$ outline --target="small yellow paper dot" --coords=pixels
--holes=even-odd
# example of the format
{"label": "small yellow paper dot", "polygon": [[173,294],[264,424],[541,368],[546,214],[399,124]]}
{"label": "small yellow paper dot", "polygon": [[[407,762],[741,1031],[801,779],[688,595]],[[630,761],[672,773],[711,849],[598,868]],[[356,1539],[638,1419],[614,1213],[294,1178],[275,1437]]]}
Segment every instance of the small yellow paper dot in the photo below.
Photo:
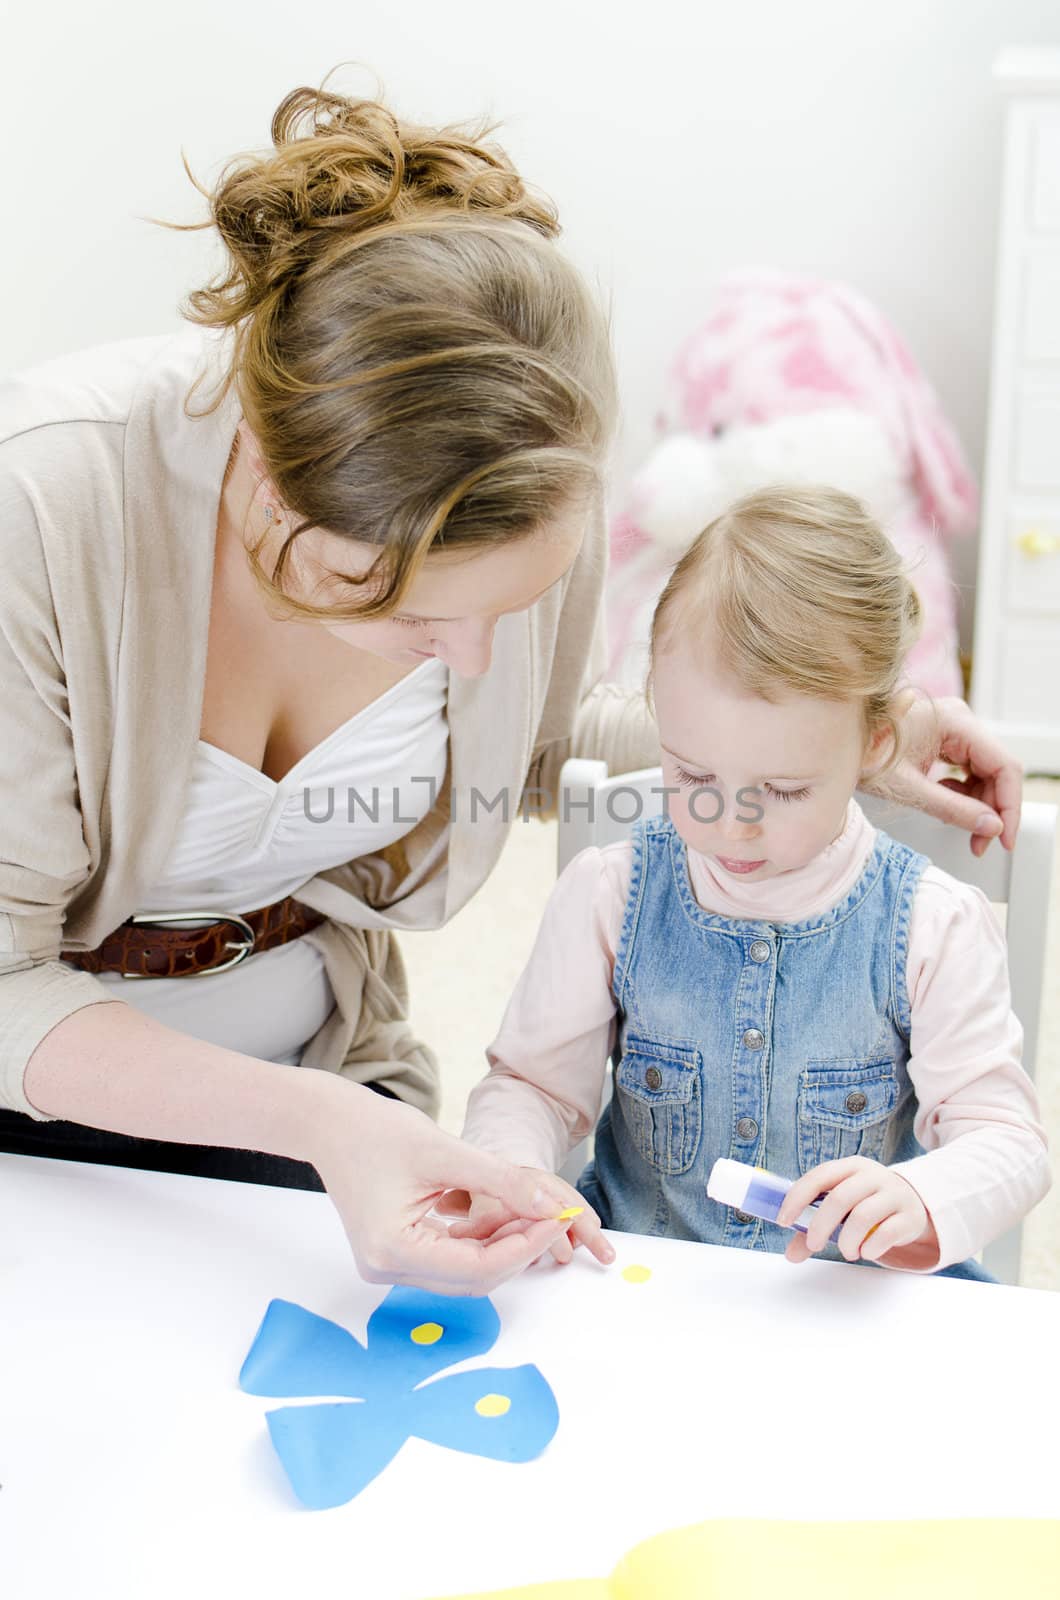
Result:
{"label": "small yellow paper dot", "polygon": [[645,1283],[651,1276],[651,1269],[641,1265],[632,1264],[622,1269],[622,1276],[625,1281],[635,1284]]}
{"label": "small yellow paper dot", "polygon": [[435,1344],[442,1338],[444,1331],[442,1326],[434,1322],[429,1322],[417,1326],[411,1330],[410,1339],[418,1345],[426,1346]]}
{"label": "small yellow paper dot", "polygon": [[475,1404],[475,1409],[478,1414],[484,1417],[497,1417],[505,1415],[511,1408],[511,1400],[506,1396],[494,1393],[490,1393],[481,1397]]}
{"label": "small yellow paper dot", "polygon": [[555,1220],[570,1220],[582,1214],[585,1210],[585,1206],[572,1206],[559,1213]]}

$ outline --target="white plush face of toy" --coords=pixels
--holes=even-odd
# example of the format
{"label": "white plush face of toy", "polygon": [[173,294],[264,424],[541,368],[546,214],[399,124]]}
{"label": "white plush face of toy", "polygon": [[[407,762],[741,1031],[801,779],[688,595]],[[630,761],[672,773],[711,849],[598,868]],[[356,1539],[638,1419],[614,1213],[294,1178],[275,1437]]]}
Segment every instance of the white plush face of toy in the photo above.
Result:
{"label": "white plush face of toy", "polygon": [[668,796],[668,812],[684,842],[734,878],[764,880],[804,867],[839,836],[844,826],[848,804],[864,771],[879,759],[887,736],[885,732],[866,742],[860,704],[853,701],[829,701],[787,692],[773,701],[748,693],[723,670],[703,664],[701,643],[695,653],[677,637],[656,659],[654,694],[663,754],[663,782],[675,791]]}
{"label": "white plush face of toy", "polygon": [[778,484],[827,485],[858,497],[883,526],[909,511],[912,502],[907,470],[896,454],[881,424],[873,417],[851,409],[837,408],[784,417],[767,423],[734,427],[711,441],[680,433],[661,442],[632,484],[636,524],[659,546],[678,557],[705,526],[743,495]]}

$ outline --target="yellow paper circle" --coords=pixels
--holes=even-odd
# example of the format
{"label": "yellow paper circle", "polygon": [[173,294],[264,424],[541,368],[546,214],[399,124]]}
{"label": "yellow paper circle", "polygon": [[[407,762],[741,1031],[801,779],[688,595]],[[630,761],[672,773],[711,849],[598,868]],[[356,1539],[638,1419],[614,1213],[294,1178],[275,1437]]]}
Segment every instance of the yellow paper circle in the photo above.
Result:
{"label": "yellow paper circle", "polygon": [[432,1345],[438,1342],[445,1332],[442,1326],[434,1322],[428,1322],[419,1325],[411,1330],[410,1339],[418,1345]]}
{"label": "yellow paper circle", "polygon": [[632,1264],[622,1269],[622,1276],[625,1281],[634,1284],[644,1283],[650,1279],[652,1270],[642,1265]]}
{"label": "yellow paper circle", "polygon": [[478,1414],[484,1417],[497,1417],[505,1415],[510,1409],[512,1403],[508,1397],[500,1394],[491,1393],[483,1396],[476,1402],[475,1409]]}

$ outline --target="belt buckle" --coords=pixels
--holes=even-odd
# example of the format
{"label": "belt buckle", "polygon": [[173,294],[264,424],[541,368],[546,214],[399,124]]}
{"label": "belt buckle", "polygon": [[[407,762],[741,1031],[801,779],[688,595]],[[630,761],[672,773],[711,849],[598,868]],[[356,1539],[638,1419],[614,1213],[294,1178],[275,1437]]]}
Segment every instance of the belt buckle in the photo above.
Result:
{"label": "belt buckle", "polygon": [[[198,977],[213,975],[229,970],[242,961],[252,952],[255,941],[255,931],[245,918],[237,914],[227,914],[219,917],[210,912],[200,911],[191,911],[180,913],[166,913],[158,912],[133,915],[129,920],[133,924],[163,927],[171,923],[200,923],[207,927],[226,923],[235,927],[243,937],[238,941],[227,941],[225,947],[236,952],[231,958],[222,963],[185,974],[184,976]],[[121,970],[120,977],[132,981],[153,978],[153,974],[128,972]]]}

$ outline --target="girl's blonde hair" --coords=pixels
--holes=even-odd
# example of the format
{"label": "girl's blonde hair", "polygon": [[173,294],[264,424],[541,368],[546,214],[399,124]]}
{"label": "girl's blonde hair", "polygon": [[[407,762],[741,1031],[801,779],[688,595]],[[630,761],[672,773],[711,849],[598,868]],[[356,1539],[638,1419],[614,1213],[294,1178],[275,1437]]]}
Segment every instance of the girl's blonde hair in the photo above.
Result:
{"label": "girl's blonde hair", "polygon": [[[299,521],[285,538],[271,579],[251,551],[259,583],[295,615],[366,618],[387,614],[399,604],[428,549],[469,552],[525,536],[600,490],[602,464],[615,416],[615,384],[606,321],[581,278],[552,242],[560,229],[551,203],[530,193],[502,150],[483,141],[490,130],[427,129],[400,122],[383,104],[304,87],[289,92],[271,119],[272,153],[233,159],[210,193],[189,176],[210,203],[211,219],[191,228],[217,227],[227,253],[227,267],[211,285],[191,293],[183,313],[191,322],[235,333],[230,368],[206,414],[213,412],[233,385],[279,496]],[[295,539],[312,526],[375,545],[380,552],[364,577],[330,576],[346,593],[326,607],[291,599],[281,585]]]}
{"label": "girl's blonde hair", "polygon": [[920,602],[893,546],[859,499],[825,486],[778,486],[742,497],[697,537],[673,572],[654,612],[650,663],[679,636],[694,648],[710,651],[747,691],[772,700],[785,691],[833,700],[860,700],[867,738],[883,726],[893,740],[884,771],[896,761],[900,750],[898,690],[904,660],[920,629]]}

